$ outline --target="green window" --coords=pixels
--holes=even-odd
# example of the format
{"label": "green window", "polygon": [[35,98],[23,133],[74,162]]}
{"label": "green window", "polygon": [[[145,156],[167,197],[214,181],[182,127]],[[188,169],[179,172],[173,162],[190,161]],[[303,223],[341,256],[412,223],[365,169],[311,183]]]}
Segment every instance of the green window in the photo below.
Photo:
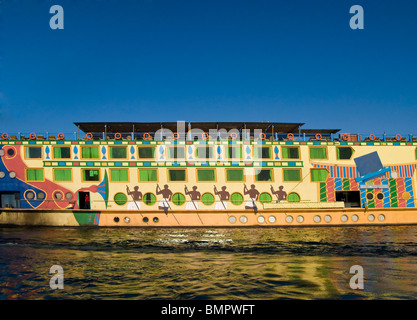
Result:
{"label": "green window", "polygon": [[257,170],[256,173],[255,180],[258,181],[272,181],[272,169],[264,169],[262,170]]}
{"label": "green window", "polygon": [[127,157],[127,148],[125,147],[109,147],[110,151],[109,150],[110,158],[111,159],[126,159]]}
{"label": "green window", "polygon": [[271,157],[271,148],[269,147],[255,147],[255,157],[259,159],[270,159]]}
{"label": "green window", "polygon": [[301,170],[299,169],[283,169],[283,181],[289,181],[287,182],[294,181],[301,181]]}
{"label": "green window", "polygon": [[227,157],[230,159],[242,159],[242,148],[239,146],[228,146],[227,149]]}
{"label": "green window", "polygon": [[348,160],[352,157],[353,151],[351,147],[338,147],[336,148],[337,152],[337,159],[341,159]]}
{"label": "green window", "polygon": [[185,196],[181,193],[176,193],[172,195],[172,202],[176,205],[180,205],[184,204],[185,200]]}
{"label": "green window", "polygon": [[138,147],[138,155],[139,159],[154,159],[155,157],[155,147]]}
{"label": "green window", "polygon": [[26,158],[29,159],[42,159],[42,147],[27,147],[25,148],[26,152]]}
{"label": "green window", "polygon": [[297,147],[282,147],[282,159],[299,159],[299,148]]}
{"label": "green window", "polygon": [[197,181],[201,182],[210,181],[215,181],[215,170],[213,169],[197,169]]}
{"label": "green window", "polygon": [[269,193],[265,192],[264,192],[259,195],[259,200],[262,204],[264,203],[268,203],[272,202],[272,197]]}
{"label": "green window", "polygon": [[169,181],[186,181],[186,170],[180,169],[169,169],[168,171],[168,175]]}
{"label": "green window", "polygon": [[71,157],[71,148],[69,147],[54,147],[53,150],[53,157],[56,159],[70,159]]}
{"label": "green window", "polygon": [[72,181],[72,169],[54,169],[54,181]]}
{"label": "green window", "polygon": [[239,205],[243,203],[243,195],[237,192],[236,192],[231,195],[231,202],[235,205]]}
{"label": "green window", "polygon": [[213,157],[213,147],[207,146],[198,146],[196,149],[196,158],[199,159],[212,159]]}
{"label": "green window", "polygon": [[310,159],[327,159],[327,148],[325,147],[311,147],[313,148],[309,148]]}
{"label": "green window", "polygon": [[316,182],[321,182],[326,181],[327,177],[329,173],[326,169],[312,169],[310,170],[311,176],[311,181]]}
{"label": "green window", "polygon": [[83,159],[99,159],[99,147],[81,147],[81,155]]}
{"label": "green window", "polygon": [[229,181],[244,181],[244,170],[242,169],[226,169],[226,180]]}
{"label": "green window", "polygon": [[129,180],[129,169],[110,169],[110,181],[115,182],[128,182]]}
{"label": "green window", "polygon": [[296,193],[293,192],[289,194],[287,198],[288,200],[288,202],[300,202],[300,196]]}
{"label": "green window", "polygon": [[214,203],[215,199],[213,194],[209,193],[204,193],[201,198],[201,199],[203,203],[203,204],[208,205],[212,205]]}
{"label": "green window", "polygon": [[83,170],[82,171],[82,178],[84,182],[91,181],[99,181],[100,179],[100,171],[97,169],[85,169]]}
{"label": "green window", "polygon": [[158,181],[157,170],[158,169],[139,169],[139,181],[142,182]]}
{"label": "green window", "polygon": [[27,169],[26,172],[26,180],[29,181],[43,181],[44,179],[44,173],[43,169]]}
{"label": "green window", "polygon": [[183,147],[176,146],[174,147],[168,147],[167,150],[167,157],[170,159],[185,159],[185,148]]}
{"label": "green window", "polygon": [[114,196],[114,200],[117,205],[122,205],[126,204],[127,200],[127,195],[123,193],[116,193]]}
{"label": "green window", "polygon": [[156,201],[156,196],[152,193],[145,193],[143,196],[143,200],[146,205],[153,205]]}

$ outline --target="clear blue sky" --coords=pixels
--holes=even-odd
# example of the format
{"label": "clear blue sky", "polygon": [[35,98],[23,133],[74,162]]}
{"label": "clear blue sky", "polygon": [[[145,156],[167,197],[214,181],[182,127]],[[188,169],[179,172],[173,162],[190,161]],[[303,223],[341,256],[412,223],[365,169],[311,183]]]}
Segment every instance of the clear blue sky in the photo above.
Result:
{"label": "clear blue sky", "polygon": [[[0,132],[75,132],[73,122],[106,121],[245,121],[306,122],[305,128],[339,128],[346,132],[417,133],[417,0],[336,0],[285,0],[126,0],[116,1],[84,0],[24,1],[0,0]],[[364,6],[365,30],[350,30],[350,7],[356,4]],[[64,8],[64,30],[51,30],[49,8],[56,3]]]}

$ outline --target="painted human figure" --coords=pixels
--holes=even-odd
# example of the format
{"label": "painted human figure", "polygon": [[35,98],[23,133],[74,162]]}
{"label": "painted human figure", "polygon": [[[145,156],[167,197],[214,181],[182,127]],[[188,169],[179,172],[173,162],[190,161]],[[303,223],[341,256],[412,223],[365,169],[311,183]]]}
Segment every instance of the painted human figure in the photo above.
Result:
{"label": "painted human figure", "polygon": [[201,198],[201,194],[198,190],[197,192],[197,186],[193,186],[192,191],[189,191],[187,187],[185,185],[185,193],[186,195],[190,195],[191,200],[187,202],[186,207],[187,210],[198,210],[198,200],[199,202]]}
{"label": "painted human figure", "polygon": [[140,202],[142,199],[142,192],[139,191],[139,187],[137,186],[134,187],[134,191],[130,191],[129,187],[127,186],[126,185],[127,194],[131,196],[133,200],[128,203],[127,209],[130,210],[140,210]]}
{"label": "painted human figure", "polygon": [[245,208],[248,209],[256,209],[256,202],[258,199],[260,192],[256,189],[254,184],[252,184],[250,189],[247,188],[245,184],[244,189],[244,193],[245,195],[249,195],[249,198],[245,205]]}
{"label": "painted human figure", "polygon": [[222,186],[221,191],[218,191],[215,185],[214,187],[214,194],[219,196],[220,200],[215,203],[215,209],[218,210],[226,210],[227,208],[227,202],[230,198],[230,194],[227,190],[226,192],[226,186]]}
{"label": "painted human figure", "polygon": [[162,198],[163,197],[158,205],[159,209],[168,210],[166,209],[170,208],[169,202],[171,199],[173,193],[172,192],[168,187],[168,185],[164,185],[164,189],[161,189],[158,184],[156,188],[156,193],[157,195],[162,194]]}
{"label": "painted human figure", "polygon": [[279,190],[275,191],[272,185],[271,186],[271,193],[276,195],[278,199],[279,202],[284,202],[282,201],[287,200],[287,193],[282,189],[284,188],[283,186],[279,186]]}

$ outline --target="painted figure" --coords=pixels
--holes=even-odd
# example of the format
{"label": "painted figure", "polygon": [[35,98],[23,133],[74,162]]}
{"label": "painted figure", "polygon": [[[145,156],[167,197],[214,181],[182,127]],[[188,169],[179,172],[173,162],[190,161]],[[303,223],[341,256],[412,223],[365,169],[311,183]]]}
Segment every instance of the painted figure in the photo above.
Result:
{"label": "painted figure", "polygon": [[226,210],[227,208],[227,202],[230,198],[230,194],[227,190],[226,192],[226,186],[222,186],[221,191],[218,191],[215,185],[214,188],[214,194],[219,196],[219,198],[220,200],[215,203],[215,209],[218,210]]}
{"label": "painted figure", "polygon": [[130,201],[128,204],[127,209],[130,210],[140,210],[140,200],[142,200],[142,194],[138,189],[140,188],[137,186],[134,187],[134,191],[130,191],[129,187],[127,186],[126,185],[127,194],[131,196],[133,201]]}
{"label": "painted figure", "polygon": [[201,194],[198,190],[197,192],[197,186],[193,186],[191,191],[189,191],[186,185],[184,189],[186,195],[189,195],[191,200],[187,202],[186,207],[187,210],[198,210],[198,200],[199,202],[201,198]]}
{"label": "painted figure", "polygon": [[162,194],[162,198],[158,206],[159,209],[162,209],[166,211],[169,207],[169,209],[171,208],[169,202],[171,199],[173,193],[172,192],[168,187],[167,183],[165,186],[164,184],[164,189],[161,189],[158,184],[156,188],[156,193],[157,195]]}
{"label": "painted figure", "polygon": [[275,191],[272,185],[271,186],[271,193],[275,195],[276,195],[278,202],[284,202],[282,201],[287,200],[287,193],[282,189],[284,188],[283,186],[279,186],[279,190]]}
{"label": "painted figure", "polygon": [[245,184],[244,187],[244,192],[245,196],[247,193],[249,196],[249,198],[245,205],[245,208],[248,209],[255,209],[256,211],[257,205],[256,207],[256,202],[258,199],[260,192],[256,189],[254,184],[252,184],[250,189],[247,188]]}

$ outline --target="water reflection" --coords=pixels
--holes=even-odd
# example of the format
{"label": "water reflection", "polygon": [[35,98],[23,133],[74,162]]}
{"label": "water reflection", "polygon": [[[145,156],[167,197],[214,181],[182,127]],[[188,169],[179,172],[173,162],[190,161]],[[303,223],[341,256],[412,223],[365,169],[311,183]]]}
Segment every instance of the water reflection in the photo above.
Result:
{"label": "water reflection", "polygon": [[[0,299],[6,299],[263,299],[267,300],[276,299],[415,299],[417,251],[415,247],[416,237],[416,227],[352,228],[210,229],[121,229],[57,228],[0,228]],[[49,286],[49,268],[56,263],[64,268],[64,290],[52,290]],[[352,276],[349,272],[351,265],[360,265],[364,268],[365,290],[351,290],[348,282]]]}

